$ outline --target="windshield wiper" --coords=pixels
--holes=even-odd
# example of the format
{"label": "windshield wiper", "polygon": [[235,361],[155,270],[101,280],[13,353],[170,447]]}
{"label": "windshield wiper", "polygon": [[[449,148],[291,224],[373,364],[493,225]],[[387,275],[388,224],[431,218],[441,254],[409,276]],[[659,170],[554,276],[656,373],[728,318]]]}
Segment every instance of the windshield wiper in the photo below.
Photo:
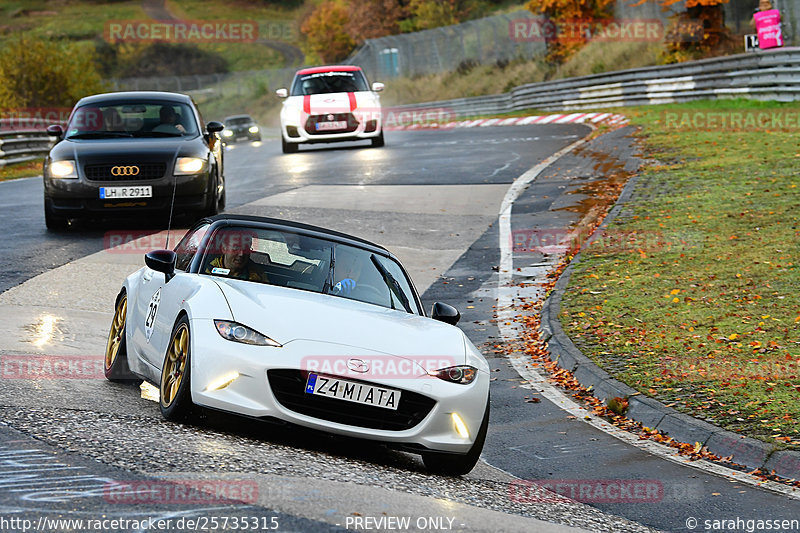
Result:
{"label": "windshield wiper", "polygon": [[[390,289],[390,298],[393,292],[398,298],[406,311],[413,314],[408,297],[406,296],[399,283],[385,267],[374,254],[370,254],[370,258],[372,262],[381,275],[388,288]],[[392,302],[392,308],[394,308],[393,301]]]}
{"label": "windshield wiper", "polygon": [[67,139],[81,138],[85,139],[94,138],[107,138],[128,137],[132,137],[133,135],[127,132],[103,131],[94,131],[90,132],[86,132],[73,134],[68,136]]}
{"label": "windshield wiper", "polygon": [[323,294],[328,294],[332,287],[333,283],[334,276],[335,258],[335,246],[331,246],[331,252],[329,270],[327,278],[323,286],[322,291]]}
{"label": "windshield wiper", "polygon": [[180,137],[184,135],[182,133],[164,132],[149,131],[151,132],[140,132],[135,136],[140,137]]}

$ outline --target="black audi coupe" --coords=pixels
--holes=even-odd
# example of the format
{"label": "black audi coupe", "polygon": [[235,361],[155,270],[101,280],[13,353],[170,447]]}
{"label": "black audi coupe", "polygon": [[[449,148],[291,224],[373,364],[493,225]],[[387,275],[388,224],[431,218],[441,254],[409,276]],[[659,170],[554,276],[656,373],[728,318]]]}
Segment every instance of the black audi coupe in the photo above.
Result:
{"label": "black audi coupe", "polygon": [[138,91],[100,94],[83,98],[74,106],[65,128],[60,125],[49,126],[47,132],[58,139],[45,160],[43,169],[45,218],[48,230],[66,229],[69,219],[168,214],[174,197],[174,214],[189,213],[199,216],[213,215],[224,209],[226,196],[222,144],[218,134],[225,128],[221,122],[210,122],[204,125],[200,113],[192,99],[186,95],[163,92]]}

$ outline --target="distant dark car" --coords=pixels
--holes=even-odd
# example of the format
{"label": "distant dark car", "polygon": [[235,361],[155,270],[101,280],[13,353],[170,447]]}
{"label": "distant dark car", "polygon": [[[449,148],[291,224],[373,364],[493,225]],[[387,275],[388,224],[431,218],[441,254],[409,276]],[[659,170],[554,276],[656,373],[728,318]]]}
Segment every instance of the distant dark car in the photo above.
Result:
{"label": "distant dark car", "polygon": [[217,121],[205,125],[195,104],[189,96],[173,93],[142,91],[100,94],[81,99],[73,109],[65,129],[58,125],[49,127],[48,132],[59,139],[44,161],[44,207],[47,228],[54,230],[65,229],[70,218],[99,217],[141,214],[168,214],[174,194],[174,214],[189,212],[201,216],[215,214],[224,209],[226,196],[223,154],[218,134],[225,126]]}
{"label": "distant dark car", "polygon": [[222,133],[222,138],[227,142],[235,142],[240,140],[261,141],[261,129],[251,116],[245,114],[241,115],[229,116],[224,119],[225,128]]}

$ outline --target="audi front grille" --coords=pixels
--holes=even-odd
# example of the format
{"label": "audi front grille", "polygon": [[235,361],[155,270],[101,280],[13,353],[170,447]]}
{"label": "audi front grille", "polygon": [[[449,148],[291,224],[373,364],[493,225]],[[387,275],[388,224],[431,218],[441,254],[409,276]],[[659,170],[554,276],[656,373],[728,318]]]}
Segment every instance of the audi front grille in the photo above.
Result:
{"label": "audi front grille", "polygon": [[93,181],[132,181],[155,180],[162,178],[166,173],[167,166],[166,163],[145,163],[141,164],[97,164],[84,166],[84,172],[87,179]]}

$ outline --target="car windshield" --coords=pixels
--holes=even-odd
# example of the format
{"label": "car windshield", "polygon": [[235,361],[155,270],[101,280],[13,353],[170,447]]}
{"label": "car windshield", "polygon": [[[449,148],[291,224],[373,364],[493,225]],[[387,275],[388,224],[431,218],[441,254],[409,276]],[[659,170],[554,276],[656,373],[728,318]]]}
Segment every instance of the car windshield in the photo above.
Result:
{"label": "car windshield", "polygon": [[66,138],[162,137],[194,136],[198,134],[197,123],[191,107],[187,104],[168,102],[144,102],[128,103],[116,101],[115,102],[89,104],[77,108],[71,117],[66,132]]}
{"label": "car windshield", "polygon": [[292,87],[292,96],[298,96],[331,93],[367,91],[369,90],[366,79],[361,71],[335,71],[331,72],[323,72],[301,75],[296,77]]}
{"label": "car windshield", "polygon": [[253,122],[252,118],[248,117],[237,117],[235,118],[229,118],[224,120],[225,126],[230,126],[245,125]]}
{"label": "car windshield", "polygon": [[243,280],[327,294],[421,315],[413,290],[403,269],[395,260],[365,249],[288,231],[242,227],[226,227],[216,231],[199,253],[203,254],[200,271],[203,274]]}

